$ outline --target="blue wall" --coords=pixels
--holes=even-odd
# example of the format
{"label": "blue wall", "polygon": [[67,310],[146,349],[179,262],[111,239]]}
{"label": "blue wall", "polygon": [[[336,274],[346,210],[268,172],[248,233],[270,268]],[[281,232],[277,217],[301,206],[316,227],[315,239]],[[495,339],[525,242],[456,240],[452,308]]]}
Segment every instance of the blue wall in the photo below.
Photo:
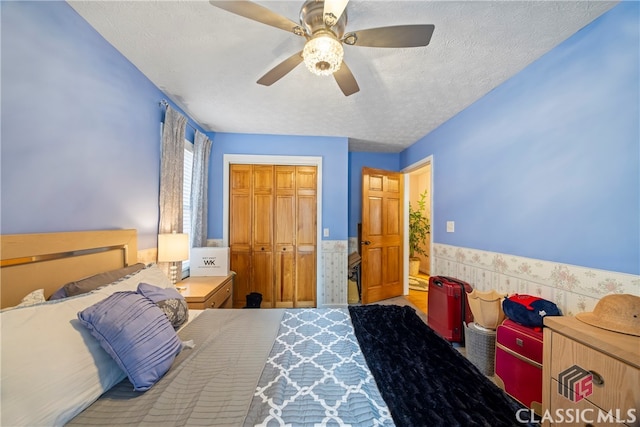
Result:
{"label": "blue wall", "polygon": [[[401,153],[401,166],[405,167],[433,153],[433,238],[435,242],[634,274],[640,274],[640,220],[639,51],[639,3],[623,2],[483,98]],[[445,225],[448,220],[455,220],[455,233],[445,233]]]}
{"label": "blue wall", "polygon": [[217,133],[211,136],[213,143],[211,157],[211,171],[209,184],[210,188],[209,193],[211,201],[209,212],[209,238],[222,238],[222,204],[223,154],[245,154],[305,156],[318,156],[323,158],[323,188],[322,211],[323,219],[322,228],[329,228],[331,235],[324,240],[347,240],[347,221],[348,190],[345,184],[348,179],[348,147],[347,138],[243,134]]}
{"label": "blue wall", "polygon": [[140,248],[155,247],[158,221],[160,126],[164,113],[158,102],[166,96],[91,27],[65,2],[0,2],[2,17],[2,60],[1,233],[16,233],[123,228],[138,229]]}
{"label": "blue wall", "polygon": [[[64,2],[2,2],[2,110],[1,233],[18,233],[119,228],[138,228],[141,249],[155,247],[157,234],[160,149],[160,125],[164,112],[157,102],[167,97]],[[211,158],[209,228],[209,238],[222,238],[222,157],[224,153],[276,155],[319,156],[323,157],[323,228],[330,228],[330,240],[347,238],[348,187],[348,147],[346,138],[229,134],[208,134],[214,142]],[[193,140],[193,129],[187,127],[187,138]],[[190,124],[202,129],[190,119]]]}
{"label": "blue wall", "polygon": [[361,222],[362,212],[362,167],[368,167],[399,172],[400,160],[400,153],[380,153],[358,152],[349,152],[349,190],[348,231],[350,237],[357,237],[357,225]]}
{"label": "blue wall", "polygon": [[[210,238],[222,237],[221,166],[223,153],[323,156],[324,162],[323,227],[331,229],[331,240],[355,236],[360,214],[360,172],[363,165],[397,171],[433,154],[434,191],[433,234],[436,242],[636,274],[640,274],[640,258],[639,39],[639,4],[625,1],[529,67],[400,154],[348,153],[345,138],[210,134],[214,141],[210,182]],[[155,247],[158,217],[159,131],[163,113],[157,102],[167,97],[64,2],[0,2],[2,39],[1,220],[1,233],[15,233],[116,228],[138,228],[141,249]],[[456,233],[445,233],[445,221],[456,220]]]}

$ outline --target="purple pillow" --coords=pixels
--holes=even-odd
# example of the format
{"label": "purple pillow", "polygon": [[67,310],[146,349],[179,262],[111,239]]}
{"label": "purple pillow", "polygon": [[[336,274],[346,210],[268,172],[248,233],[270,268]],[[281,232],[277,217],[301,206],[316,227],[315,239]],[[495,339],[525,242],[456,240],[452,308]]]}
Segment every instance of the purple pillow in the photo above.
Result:
{"label": "purple pillow", "polygon": [[116,362],[128,376],[136,391],[145,391],[152,387],[169,369],[175,358],[182,348],[182,344],[171,324],[161,309],[149,299],[135,292],[118,292],[78,313],[78,318],[83,325],[88,328],[104,349]]}
{"label": "purple pillow", "polygon": [[129,266],[93,275],[77,281],[67,283],[55,292],[49,297],[49,300],[53,300],[65,298],[90,292],[98,288],[111,284],[137,272],[145,268],[145,264],[141,263],[137,263]]}
{"label": "purple pillow", "polygon": [[48,300],[53,301],[51,300],[63,299],[68,297],[68,296],[64,287],[64,286],[60,288],[50,296]]}
{"label": "purple pillow", "polygon": [[157,304],[159,308],[163,311],[171,323],[175,330],[179,329],[188,319],[189,314],[187,302],[181,294],[174,288],[162,288],[145,283],[140,283],[137,288],[137,292]]}

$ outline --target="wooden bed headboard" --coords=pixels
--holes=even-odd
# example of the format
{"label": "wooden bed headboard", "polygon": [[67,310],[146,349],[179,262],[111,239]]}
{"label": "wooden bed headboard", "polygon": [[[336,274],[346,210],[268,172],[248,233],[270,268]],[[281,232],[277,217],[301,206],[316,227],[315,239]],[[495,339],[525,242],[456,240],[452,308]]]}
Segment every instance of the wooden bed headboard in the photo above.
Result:
{"label": "wooden bed headboard", "polygon": [[137,262],[137,232],[132,228],[122,230],[111,230],[26,234],[0,235],[1,248],[0,255],[0,308],[15,306],[30,292],[43,288],[47,298],[64,284],[95,274],[123,267]]}

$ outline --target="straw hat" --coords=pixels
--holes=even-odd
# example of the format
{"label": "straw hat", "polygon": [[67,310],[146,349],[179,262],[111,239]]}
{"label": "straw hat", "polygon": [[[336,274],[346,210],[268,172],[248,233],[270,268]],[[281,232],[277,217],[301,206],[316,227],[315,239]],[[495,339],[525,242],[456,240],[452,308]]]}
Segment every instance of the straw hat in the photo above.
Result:
{"label": "straw hat", "polygon": [[611,294],[600,299],[594,308],[593,312],[585,312],[576,314],[576,318],[581,321],[594,326],[612,331],[636,336],[640,336],[640,297],[629,294]]}

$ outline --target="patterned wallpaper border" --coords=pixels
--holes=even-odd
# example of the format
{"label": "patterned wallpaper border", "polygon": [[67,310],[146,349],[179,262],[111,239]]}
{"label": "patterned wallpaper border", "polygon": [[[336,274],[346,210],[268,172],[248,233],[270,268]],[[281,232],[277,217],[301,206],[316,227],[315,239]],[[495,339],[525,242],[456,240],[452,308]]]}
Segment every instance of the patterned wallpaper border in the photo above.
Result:
{"label": "patterned wallpaper border", "polygon": [[[448,275],[469,282],[473,287],[484,291],[493,289],[506,294],[521,293],[539,296],[555,302],[566,315],[572,315],[584,311],[592,311],[599,299],[607,294],[618,293],[628,293],[640,296],[640,276],[547,261],[493,252],[434,243],[433,248],[433,263],[434,275]],[[357,238],[351,237],[347,240],[323,240],[321,244],[322,256],[322,279],[323,285],[318,296],[319,306],[347,306],[348,292],[346,277],[348,270],[348,254],[357,250]],[[222,239],[211,239],[206,243],[210,246],[222,246]]]}
{"label": "patterned wallpaper border", "polygon": [[322,267],[323,295],[318,296],[318,306],[346,306],[348,299],[348,288],[347,284],[348,264],[348,256],[347,252],[348,244],[348,240],[323,240],[321,244],[322,256]]}
{"label": "patterned wallpaper border", "polygon": [[434,274],[452,276],[468,282],[474,287],[484,291],[493,289],[506,294],[519,293],[539,296],[555,302],[566,315],[574,315],[579,312],[592,310],[599,299],[607,294],[622,293],[640,295],[640,276],[610,271],[589,268],[498,253],[434,243],[433,251],[434,261]]}

